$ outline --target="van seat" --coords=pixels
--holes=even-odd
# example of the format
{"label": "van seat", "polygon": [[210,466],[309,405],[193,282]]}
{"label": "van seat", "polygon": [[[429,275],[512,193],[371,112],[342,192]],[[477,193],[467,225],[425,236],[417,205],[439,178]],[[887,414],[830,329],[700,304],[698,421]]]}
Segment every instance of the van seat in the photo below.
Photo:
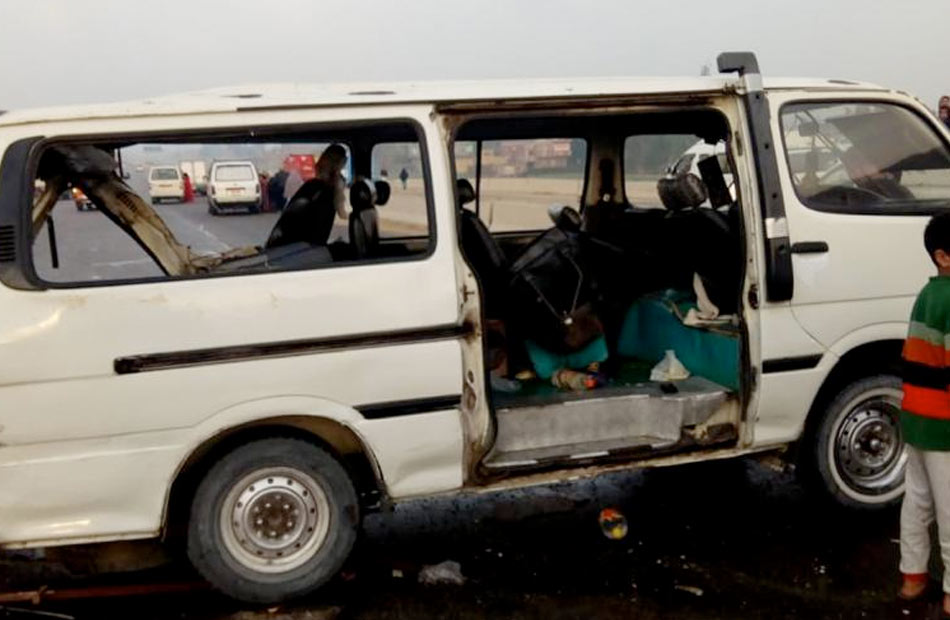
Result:
{"label": "van seat", "polygon": [[618,338],[617,351],[621,356],[639,358],[657,364],[668,349],[672,349],[680,360],[693,375],[700,376],[732,390],[739,390],[741,365],[739,330],[728,326],[712,328],[687,326],[679,319],[696,303],[691,293],[668,291],[663,293],[646,296],[634,303],[627,312]]}

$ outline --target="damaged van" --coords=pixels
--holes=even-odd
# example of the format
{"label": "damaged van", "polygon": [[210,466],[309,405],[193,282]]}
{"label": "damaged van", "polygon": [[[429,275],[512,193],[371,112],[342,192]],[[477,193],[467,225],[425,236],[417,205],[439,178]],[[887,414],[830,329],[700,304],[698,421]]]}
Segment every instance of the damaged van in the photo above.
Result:
{"label": "damaged van", "polygon": [[[410,498],[505,489],[615,471],[752,455],[781,456],[833,501],[855,508],[884,507],[900,499],[905,458],[897,419],[901,395],[897,367],[912,300],[932,270],[920,240],[927,218],[950,208],[950,135],[919,101],[901,92],[849,80],[762,80],[754,55],[730,52],[719,57],[720,75],[694,78],[559,80],[397,85],[279,86],[216,90],[134,103],[8,112],[0,120],[0,545],[17,548],[157,537],[183,544],[196,569],[222,592],[244,601],[276,602],[310,593],[336,575],[355,543],[363,516]],[[151,203],[147,170],[195,159],[245,162],[262,180],[246,190],[262,208],[242,218],[214,218],[207,210]],[[318,160],[312,179],[282,167],[289,155],[304,153]],[[78,187],[97,208],[80,216],[62,194]],[[691,148],[696,162],[674,165]]]}

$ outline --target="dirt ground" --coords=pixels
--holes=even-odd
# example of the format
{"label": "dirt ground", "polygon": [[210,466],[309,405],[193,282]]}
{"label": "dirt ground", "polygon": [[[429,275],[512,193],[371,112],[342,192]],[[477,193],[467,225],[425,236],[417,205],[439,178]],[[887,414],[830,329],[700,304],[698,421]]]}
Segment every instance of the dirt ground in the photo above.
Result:
{"label": "dirt ground", "polygon": [[[425,618],[920,618],[932,616],[938,598],[908,607],[894,598],[898,578],[897,511],[858,513],[837,510],[803,492],[789,473],[776,473],[754,462],[735,461],[611,475],[595,479],[480,496],[459,496],[402,503],[393,512],[367,517],[362,538],[342,576],[310,600],[269,610],[246,608],[205,590],[181,594],[16,606],[82,618],[156,618],[256,620],[266,619],[347,618],[366,620]],[[83,567],[52,551],[44,561],[7,557],[0,568],[4,588],[57,587],[195,579],[182,561],[144,572],[80,576]],[[424,586],[416,579],[422,567],[448,560],[459,562],[466,584]],[[601,531],[596,518],[603,507],[616,507],[626,516],[630,531],[622,540],[609,540]],[[88,562],[96,557],[93,549],[73,552]]]}

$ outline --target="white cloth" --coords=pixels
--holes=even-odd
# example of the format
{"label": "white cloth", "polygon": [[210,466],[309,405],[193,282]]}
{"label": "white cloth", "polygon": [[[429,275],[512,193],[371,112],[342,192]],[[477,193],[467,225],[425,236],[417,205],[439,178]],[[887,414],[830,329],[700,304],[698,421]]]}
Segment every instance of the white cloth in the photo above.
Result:
{"label": "white cloth", "polygon": [[695,327],[713,326],[734,323],[735,317],[731,315],[719,316],[719,309],[709,298],[699,274],[694,273],[693,286],[697,301],[697,308],[691,308],[682,320],[685,325]]}
{"label": "white cloth", "polygon": [[905,480],[905,489],[900,518],[900,572],[907,574],[927,573],[931,547],[929,528],[936,518],[942,559],[945,568],[943,582],[943,591],[950,594],[950,451],[923,451],[907,444],[907,462]]}

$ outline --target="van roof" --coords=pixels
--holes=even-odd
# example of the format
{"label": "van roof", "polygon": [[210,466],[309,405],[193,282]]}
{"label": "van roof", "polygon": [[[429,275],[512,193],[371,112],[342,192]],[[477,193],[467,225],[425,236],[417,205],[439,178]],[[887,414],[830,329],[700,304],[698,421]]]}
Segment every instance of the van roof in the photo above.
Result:
{"label": "van roof", "polygon": [[[120,117],[153,116],[348,105],[424,103],[440,104],[491,101],[531,100],[541,98],[583,98],[646,94],[713,93],[738,86],[738,78],[726,75],[687,78],[681,77],[668,78],[660,77],[635,78],[623,77],[559,79],[518,79],[429,82],[316,84],[292,83],[252,84],[220,88],[114,103],[76,105],[18,110],[0,114],[0,127],[39,122]],[[764,80],[766,90],[863,90],[887,90],[874,84],[845,80],[792,78]]]}
{"label": "van roof", "polygon": [[254,163],[249,160],[217,160],[212,162],[212,167],[227,166],[245,166],[254,167]]}

